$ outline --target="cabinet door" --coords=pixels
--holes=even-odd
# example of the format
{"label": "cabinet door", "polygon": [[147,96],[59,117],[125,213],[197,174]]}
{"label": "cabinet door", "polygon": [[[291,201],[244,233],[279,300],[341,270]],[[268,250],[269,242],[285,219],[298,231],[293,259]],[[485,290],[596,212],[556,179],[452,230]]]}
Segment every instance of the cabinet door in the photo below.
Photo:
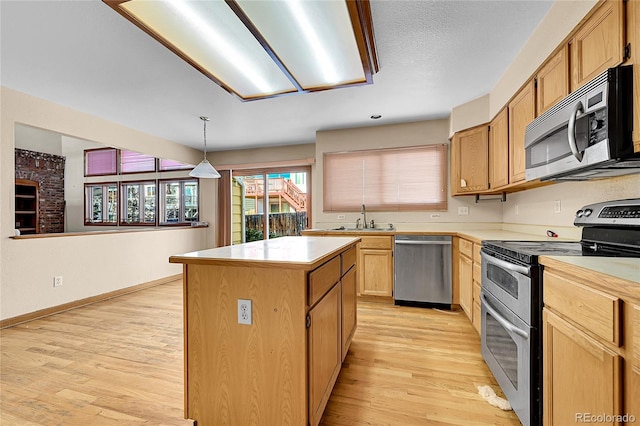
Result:
{"label": "cabinet door", "polygon": [[391,250],[382,250],[360,249],[360,261],[358,265],[359,270],[361,294],[365,295],[382,296],[392,297],[393,293],[393,259]]}
{"label": "cabinet door", "polygon": [[459,283],[460,305],[465,312],[468,318],[472,321],[473,314],[472,311],[472,285],[473,287],[472,272],[473,264],[471,259],[464,255],[460,254],[459,259]]}
{"label": "cabinet door", "polygon": [[340,370],[342,358],[341,339],[341,314],[340,285],[335,285],[316,305],[309,313],[310,319],[310,325],[308,329],[309,392],[309,421],[311,425],[318,425]]}
{"label": "cabinet door", "polygon": [[621,371],[621,357],[571,324],[552,313],[548,309],[544,309],[543,335],[544,361],[544,424],[548,426],[558,426],[586,422],[585,418],[581,419],[576,416],[593,415],[599,412],[618,416],[622,412],[621,395],[622,384]]}
{"label": "cabinet door", "polygon": [[631,46],[635,46],[631,50],[631,57],[629,62],[635,64],[633,71],[634,77],[633,88],[634,92],[633,99],[634,103],[633,107],[634,123],[632,138],[634,143],[634,152],[640,153],[640,49],[637,47],[640,46],[640,2],[636,0],[627,2],[627,26],[628,42]]}
{"label": "cabinet door", "polygon": [[535,119],[535,91],[534,82],[532,79],[516,96],[509,104],[508,108],[509,120],[509,182],[513,183],[525,180],[525,167],[526,163],[525,154],[525,138],[526,126]]}
{"label": "cabinet door", "polygon": [[493,120],[490,125],[489,140],[489,188],[495,189],[509,184],[509,144],[508,111],[505,107]]}
{"label": "cabinet door", "polygon": [[565,45],[542,66],[537,75],[537,112],[538,116],[564,98],[569,94],[569,68],[568,45]]}
{"label": "cabinet door", "polygon": [[356,268],[352,267],[342,278],[342,360],[344,360],[346,356],[352,339],[356,329],[357,319],[356,278]]}
{"label": "cabinet door", "polygon": [[607,0],[598,9],[577,31],[571,42],[572,83],[571,90],[574,91],[608,68],[613,67],[623,62],[624,52],[624,2],[620,0]]}
{"label": "cabinet door", "polygon": [[460,194],[483,191],[488,189],[488,127],[483,125],[462,131],[455,134],[452,141],[452,187],[454,194]]}

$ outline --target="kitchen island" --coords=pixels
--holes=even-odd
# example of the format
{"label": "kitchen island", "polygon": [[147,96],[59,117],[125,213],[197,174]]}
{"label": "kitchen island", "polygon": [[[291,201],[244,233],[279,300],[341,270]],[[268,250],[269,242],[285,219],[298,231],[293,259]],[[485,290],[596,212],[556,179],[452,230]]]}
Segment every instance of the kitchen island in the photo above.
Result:
{"label": "kitchen island", "polygon": [[200,251],[171,256],[170,263],[184,263],[185,417],[205,426],[223,424],[263,424],[318,425],[356,327],[356,246],[361,239],[352,237],[283,237],[275,239]]}

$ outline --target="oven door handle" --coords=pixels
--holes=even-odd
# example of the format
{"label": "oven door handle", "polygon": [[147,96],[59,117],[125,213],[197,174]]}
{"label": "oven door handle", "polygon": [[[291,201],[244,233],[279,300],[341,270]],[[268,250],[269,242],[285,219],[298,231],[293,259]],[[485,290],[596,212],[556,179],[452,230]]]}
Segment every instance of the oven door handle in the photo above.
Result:
{"label": "oven door handle", "polygon": [[495,310],[489,303],[484,294],[481,294],[481,300],[484,305],[489,313],[505,328],[510,331],[522,337],[527,340],[529,339],[529,334],[512,324]]}
{"label": "oven door handle", "polygon": [[530,274],[530,269],[527,267],[511,263],[494,257],[481,252],[481,257],[486,258],[487,262],[494,264],[504,269],[522,274],[529,276]]}

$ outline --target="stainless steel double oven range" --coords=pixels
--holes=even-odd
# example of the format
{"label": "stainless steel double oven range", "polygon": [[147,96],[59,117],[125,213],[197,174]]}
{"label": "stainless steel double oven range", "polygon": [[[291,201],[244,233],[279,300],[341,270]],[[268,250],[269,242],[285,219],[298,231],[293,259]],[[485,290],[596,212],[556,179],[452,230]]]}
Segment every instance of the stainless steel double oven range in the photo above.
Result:
{"label": "stainless steel double oven range", "polygon": [[578,242],[548,241],[483,241],[481,253],[482,259],[482,281],[481,304],[482,326],[482,355],[523,425],[542,425],[542,323],[543,292],[542,267],[538,261],[538,256],[587,256],[640,257],[640,199],[631,199],[592,204],[578,210],[573,224],[582,227],[582,239]]}

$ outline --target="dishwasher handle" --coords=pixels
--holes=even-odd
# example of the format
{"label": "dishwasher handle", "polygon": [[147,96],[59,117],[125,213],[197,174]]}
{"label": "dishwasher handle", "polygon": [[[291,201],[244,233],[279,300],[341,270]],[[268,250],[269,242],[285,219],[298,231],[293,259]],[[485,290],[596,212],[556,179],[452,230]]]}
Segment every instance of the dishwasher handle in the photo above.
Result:
{"label": "dishwasher handle", "polygon": [[452,245],[451,241],[436,241],[416,240],[396,240],[395,243],[397,245]]}

